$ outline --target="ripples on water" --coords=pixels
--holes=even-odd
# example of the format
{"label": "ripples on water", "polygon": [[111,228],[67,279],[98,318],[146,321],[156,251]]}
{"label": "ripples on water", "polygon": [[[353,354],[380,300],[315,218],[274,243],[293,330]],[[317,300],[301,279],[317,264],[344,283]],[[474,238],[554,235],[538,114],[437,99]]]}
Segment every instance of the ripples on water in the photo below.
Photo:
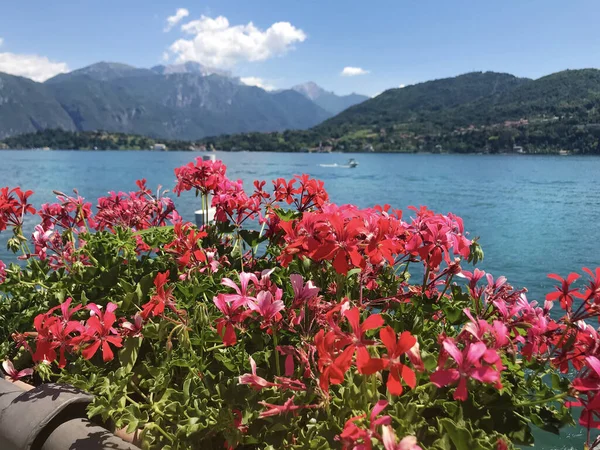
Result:
{"label": "ripples on water", "polygon": [[[322,167],[318,164],[346,163],[346,154],[216,153],[227,165],[230,178],[242,179],[249,188],[255,178],[268,180],[306,173],[323,180],[332,200],[337,203],[354,203],[362,207],[388,203],[405,211],[405,217],[410,216],[408,205],[425,205],[438,212],[452,212],[462,217],[471,236],[480,236],[485,255],[481,268],[497,276],[504,274],[515,287],[526,286],[529,290],[528,298],[541,300],[552,287],[552,282],[546,278],[547,273],[554,272],[565,275],[582,267],[600,265],[600,196],[596,181],[600,170],[600,158],[589,157],[396,154],[362,154],[354,156],[360,164],[356,169]],[[135,179],[147,178],[149,187],[160,185],[170,189],[174,184],[173,169],[192,160],[197,154],[186,152],[173,152],[1,151],[0,156],[0,186],[18,186],[35,191],[34,202],[36,206],[54,200],[53,189],[68,193],[76,187],[82,196],[94,201],[111,190],[135,190]],[[561,439],[551,436],[540,436],[537,448],[581,449],[586,435],[579,429],[569,429]],[[174,200],[184,218],[193,221],[193,211],[199,207],[193,193]],[[0,259],[7,259],[5,235],[1,236]]]}

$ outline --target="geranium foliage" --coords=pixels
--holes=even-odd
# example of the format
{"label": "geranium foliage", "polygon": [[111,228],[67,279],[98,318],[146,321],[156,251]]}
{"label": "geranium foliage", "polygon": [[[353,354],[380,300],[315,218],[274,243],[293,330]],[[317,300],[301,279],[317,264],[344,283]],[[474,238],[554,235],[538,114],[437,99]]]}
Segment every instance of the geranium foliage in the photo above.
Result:
{"label": "geranium foliage", "polygon": [[[72,384],[96,395],[88,415],[114,428],[137,433],[143,449],[265,448],[270,449],[502,449],[534,443],[533,428],[556,432],[572,422],[570,406],[576,404],[579,422],[590,429],[600,427],[600,341],[593,322],[600,316],[600,269],[584,269],[581,274],[549,275],[557,281],[556,291],[540,302],[528,300],[525,289],[514,289],[506,279],[472,268],[484,256],[476,240],[470,239],[459,217],[411,207],[406,215],[386,205],[366,209],[331,203],[322,183],[303,174],[290,180],[256,181],[250,191],[227,177],[223,163],[198,160],[176,170],[175,195],[199,195],[207,219],[209,205],[216,209],[214,223],[200,229],[183,221],[165,192],[151,192],[142,179],[133,193],[110,193],[94,206],[79,196],[57,193],[57,202],[34,209],[30,203],[32,192],[8,187],[0,190],[0,230],[13,231],[8,243],[22,263],[0,264],[0,348],[8,378],[38,383],[49,380]],[[29,239],[22,230],[37,215],[39,223]],[[551,318],[551,308],[563,313]]]}

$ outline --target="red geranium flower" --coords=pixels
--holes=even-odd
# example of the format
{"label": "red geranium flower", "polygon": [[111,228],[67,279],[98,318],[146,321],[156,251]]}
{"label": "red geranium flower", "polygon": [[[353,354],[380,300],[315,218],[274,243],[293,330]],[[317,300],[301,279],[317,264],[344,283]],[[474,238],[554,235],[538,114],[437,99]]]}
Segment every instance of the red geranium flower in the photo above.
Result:
{"label": "red geranium flower", "polygon": [[117,304],[109,303],[106,307],[106,311],[102,312],[96,304],[90,304],[86,307],[95,314],[86,321],[86,328],[85,332],[82,336],[82,340],[88,344],[86,348],[82,350],[82,354],[85,359],[91,359],[96,353],[101,346],[102,350],[103,361],[107,362],[113,359],[114,355],[110,345],[120,348],[122,345],[122,339],[118,334],[117,330],[113,326],[116,320],[114,312],[117,308]]}
{"label": "red geranium flower", "polygon": [[386,348],[388,353],[383,357],[387,370],[390,371],[387,382],[387,389],[393,395],[401,395],[403,391],[401,380],[413,389],[416,387],[416,377],[414,371],[401,362],[401,357],[411,349],[416,343],[416,338],[406,331],[402,333],[398,339],[396,339],[396,334],[392,328],[388,326],[380,330],[380,337]]}
{"label": "red geranium flower", "polygon": [[384,322],[380,314],[373,314],[366,318],[361,325],[360,320],[360,313],[358,308],[354,307],[344,313],[344,315],[352,327],[352,332],[348,337],[351,343],[350,347],[353,352],[356,351],[356,363],[359,372],[363,374],[371,374],[383,369],[384,363],[382,359],[371,358],[366,345],[372,345],[374,341],[366,339],[364,335],[366,331],[372,330],[377,328],[383,326]]}
{"label": "red geranium flower", "polygon": [[141,314],[144,320],[147,320],[150,315],[155,316],[163,315],[166,306],[168,306],[172,311],[177,312],[174,301],[175,299],[172,293],[174,288],[172,287],[164,289],[170,274],[168,270],[163,273],[158,273],[154,281],[154,284],[156,288],[156,293],[149,302],[143,305]]}
{"label": "red geranium flower", "polygon": [[562,308],[570,311],[575,297],[584,298],[577,288],[571,288],[571,284],[581,276],[576,273],[570,273],[566,279],[563,278],[556,274],[550,274],[547,276],[560,282],[560,286],[555,286],[556,291],[546,295],[546,300],[551,301],[559,300]]}

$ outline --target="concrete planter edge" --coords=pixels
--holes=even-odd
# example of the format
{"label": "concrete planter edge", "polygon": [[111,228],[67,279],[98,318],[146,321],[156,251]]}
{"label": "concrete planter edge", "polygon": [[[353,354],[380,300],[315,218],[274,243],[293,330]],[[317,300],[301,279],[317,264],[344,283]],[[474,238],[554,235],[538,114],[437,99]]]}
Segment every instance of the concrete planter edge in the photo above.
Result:
{"label": "concrete planter edge", "polygon": [[139,448],[110,432],[104,428],[89,421],[86,416],[85,409],[92,400],[92,396],[71,386],[49,383],[34,387],[22,382],[12,382],[0,377],[0,441],[4,450],[139,450]]}

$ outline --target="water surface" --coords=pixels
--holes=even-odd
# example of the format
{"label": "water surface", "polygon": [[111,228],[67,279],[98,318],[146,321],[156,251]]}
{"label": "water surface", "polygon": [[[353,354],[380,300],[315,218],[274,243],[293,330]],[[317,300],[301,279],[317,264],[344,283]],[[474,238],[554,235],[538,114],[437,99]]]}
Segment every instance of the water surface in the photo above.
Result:
{"label": "water surface", "polygon": [[[354,157],[360,162],[358,168],[321,167],[320,164],[346,163],[346,156],[339,154],[302,154],[253,152],[216,154],[228,166],[229,177],[242,179],[250,189],[253,179],[272,179],[306,173],[323,180],[332,200],[337,203],[354,203],[362,207],[387,203],[410,214],[406,207],[424,205],[438,212],[452,212],[462,217],[471,237],[479,236],[486,256],[480,267],[496,276],[505,275],[514,286],[529,288],[529,299],[543,299],[553,283],[545,277],[550,271],[563,275],[600,264],[600,198],[597,180],[600,170],[600,158],[547,156],[501,155],[362,154]],[[35,191],[34,202],[36,206],[54,199],[52,189],[67,193],[76,187],[81,195],[93,201],[111,190],[136,190],[135,179],[147,178],[149,187],[162,186],[171,190],[175,181],[173,169],[191,160],[199,154],[184,152],[1,151],[0,156],[0,186],[18,186]],[[567,430],[564,438],[542,437],[536,447],[558,449],[581,448],[585,437],[581,429]],[[199,203],[192,193],[174,199],[184,219],[192,220]],[[4,244],[5,234],[1,238],[0,259],[8,257]]]}

